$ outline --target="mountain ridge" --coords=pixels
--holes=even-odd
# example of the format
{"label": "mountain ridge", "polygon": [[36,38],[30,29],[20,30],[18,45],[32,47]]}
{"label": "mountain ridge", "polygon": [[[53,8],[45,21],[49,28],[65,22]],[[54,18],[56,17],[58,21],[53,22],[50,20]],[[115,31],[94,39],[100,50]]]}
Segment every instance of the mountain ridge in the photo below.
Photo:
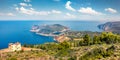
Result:
{"label": "mountain ridge", "polygon": [[107,22],[103,24],[98,25],[98,28],[104,31],[109,32],[120,33],[120,21],[115,21],[113,22]]}

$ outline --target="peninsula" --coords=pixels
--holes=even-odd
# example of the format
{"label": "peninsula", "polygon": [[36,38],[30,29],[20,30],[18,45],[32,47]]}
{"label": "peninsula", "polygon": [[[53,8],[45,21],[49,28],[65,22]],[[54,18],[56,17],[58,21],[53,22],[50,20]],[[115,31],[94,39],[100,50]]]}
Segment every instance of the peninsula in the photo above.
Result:
{"label": "peninsula", "polygon": [[45,25],[47,24],[43,25],[39,25],[41,26],[37,25],[33,25],[31,30],[29,31],[34,32],[37,34],[45,36],[57,36],[63,34],[63,32],[65,32],[69,30],[69,28],[65,26],[58,24]]}
{"label": "peninsula", "polygon": [[98,28],[103,30],[104,31],[108,32],[119,33],[120,35],[120,21],[116,21],[114,22],[107,22],[103,24],[98,25]]}

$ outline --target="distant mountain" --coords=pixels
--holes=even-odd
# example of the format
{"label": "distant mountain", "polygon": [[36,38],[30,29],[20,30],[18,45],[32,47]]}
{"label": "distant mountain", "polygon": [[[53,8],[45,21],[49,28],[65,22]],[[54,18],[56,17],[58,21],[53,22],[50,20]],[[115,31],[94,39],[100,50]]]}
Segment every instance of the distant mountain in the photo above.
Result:
{"label": "distant mountain", "polygon": [[115,21],[117,22],[107,22],[104,24],[102,24],[98,25],[98,28],[108,32],[120,33],[120,21]]}
{"label": "distant mountain", "polygon": [[36,32],[38,34],[48,36],[58,35],[65,31],[69,30],[67,27],[59,24],[53,24],[51,25],[44,25],[38,26],[40,25],[34,25],[31,30],[32,32]]}

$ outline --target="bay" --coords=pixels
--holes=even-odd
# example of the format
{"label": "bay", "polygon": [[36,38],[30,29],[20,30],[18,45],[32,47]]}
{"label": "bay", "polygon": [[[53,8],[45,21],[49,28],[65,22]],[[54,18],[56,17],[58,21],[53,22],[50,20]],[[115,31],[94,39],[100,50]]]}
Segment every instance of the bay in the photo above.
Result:
{"label": "bay", "polygon": [[30,32],[30,30],[33,25],[37,25],[50,24],[60,24],[68,27],[72,30],[77,31],[91,31],[95,32],[96,31],[100,32],[102,31],[98,29],[97,25],[101,24],[101,22],[91,21],[0,21],[0,49],[7,48],[9,43],[19,42],[23,45],[24,44],[42,44],[48,42],[54,42],[53,37],[49,37],[38,35],[34,33]]}

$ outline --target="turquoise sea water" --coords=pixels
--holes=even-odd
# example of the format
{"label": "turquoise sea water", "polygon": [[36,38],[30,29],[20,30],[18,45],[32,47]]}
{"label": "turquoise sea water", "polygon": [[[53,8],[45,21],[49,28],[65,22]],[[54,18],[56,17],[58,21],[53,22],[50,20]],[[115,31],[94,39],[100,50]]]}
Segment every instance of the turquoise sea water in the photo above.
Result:
{"label": "turquoise sea water", "polygon": [[23,44],[42,44],[48,42],[54,42],[53,38],[51,37],[49,37],[37,35],[36,34],[29,31],[31,29],[32,25],[36,25],[51,24],[60,24],[68,27],[72,30],[79,31],[102,31],[98,29],[97,25],[101,24],[100,22],[88,21],[0,21],[0,49],[6,48],[8,47],[8,43],[15,42],[19,42]]}

